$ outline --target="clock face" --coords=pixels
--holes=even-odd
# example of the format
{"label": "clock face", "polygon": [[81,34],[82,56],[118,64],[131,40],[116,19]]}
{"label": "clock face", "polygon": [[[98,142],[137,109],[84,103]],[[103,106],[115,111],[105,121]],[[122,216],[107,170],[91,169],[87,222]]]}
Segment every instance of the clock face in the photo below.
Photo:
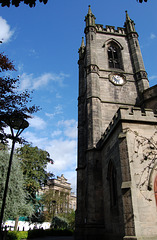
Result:
{"label": "clock face", "polygon": [[116,85],[122,85],[126,82],[125,81],[124,77],[117,74],[112,75],[110,77],[110,81]]}

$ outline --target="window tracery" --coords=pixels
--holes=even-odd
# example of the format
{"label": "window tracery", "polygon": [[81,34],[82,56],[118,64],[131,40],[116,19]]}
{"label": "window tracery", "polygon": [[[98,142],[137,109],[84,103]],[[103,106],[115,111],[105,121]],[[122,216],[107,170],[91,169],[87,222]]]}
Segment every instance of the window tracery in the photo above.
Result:
{"label": "window tracery", "polygon": [[109,68],[123,69],[122,59],[121,54],[121,50],[119,46],[114,42],[110,42],[108,45],[108,49],[107,50],[108,54],[108,58]]}

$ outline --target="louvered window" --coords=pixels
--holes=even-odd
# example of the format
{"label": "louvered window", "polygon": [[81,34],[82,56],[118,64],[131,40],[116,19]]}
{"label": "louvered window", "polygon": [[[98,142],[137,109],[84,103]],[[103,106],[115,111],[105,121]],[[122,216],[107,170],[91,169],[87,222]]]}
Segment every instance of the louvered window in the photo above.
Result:
{"label": "louvered window", "polygon": [[109,46],[107,52],[108,50],[108,58],[109,68],[123,69],[122,64],[121,51],[119,47],[114,43],[111,43]]}

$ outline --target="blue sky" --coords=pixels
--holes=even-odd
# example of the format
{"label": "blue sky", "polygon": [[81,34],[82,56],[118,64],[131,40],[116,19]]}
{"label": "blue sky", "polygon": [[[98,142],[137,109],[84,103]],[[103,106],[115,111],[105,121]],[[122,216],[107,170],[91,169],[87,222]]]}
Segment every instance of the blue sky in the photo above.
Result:
{"label": "blue sky", "polygon": [[46,5],[38,3],[36,7],[31,9],[22,3],[18,8],[13,7],[7,8],[0,7],[0,38],[3,42],[0,46],[2,52],[8,55],[9,58],[14,61],[21,83],[21,90],[26,88],[34,91],[32,103],[38,105],[43,109],[40,112],[36,113],[30,122],[30,126],[23,134],[26,139],[42,149],[46,149],[50,154],[55,163],[54,165],[48,165],[48,170],[53,172],[55,176],[63,174],[72,185],[74,191],[76,187],[76,171],[75,173],[77,158],[77,108],[78,86],[78,49],[81,44],[81,40],[84,35],[84,18],[88,11],[88,6],[90,3],[92,11],[96,18],[96,23],[118,27],[123,27],[125,19],[125,10],[128,10],[130,18],[134,20],[136,24],[136,30],[139,35],[139,40],[146,70],[148,74],[151,87],[157,83],[157,18],[156,14],[157,8],[157,0],[148,0],[148,3],[141,4],[134,0],[56,0],[49,0]]}

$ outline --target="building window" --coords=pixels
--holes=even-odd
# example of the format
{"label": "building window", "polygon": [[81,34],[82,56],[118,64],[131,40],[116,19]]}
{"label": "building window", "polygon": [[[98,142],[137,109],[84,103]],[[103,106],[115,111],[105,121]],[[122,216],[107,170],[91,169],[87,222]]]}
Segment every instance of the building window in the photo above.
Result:
{"label": "building window", "polygon": [[117,205],[117,177],[116,170],[112,162],[113,161],[110,161],[108,167],[108,174],[107,178],[109,182],[110,194],[110,204],[111,208]]}
{"label": "building window", "polygon": [[112,42],[108,45],[107,53],[108,51],[108,58],[109,68],[123,69],[122,64],[121,52],[120,48],[116,43]]}
{"label": "building window", "polygon": [[156,207],[157,205],[157,175],[154,182],[154,191],[156,203]]}

